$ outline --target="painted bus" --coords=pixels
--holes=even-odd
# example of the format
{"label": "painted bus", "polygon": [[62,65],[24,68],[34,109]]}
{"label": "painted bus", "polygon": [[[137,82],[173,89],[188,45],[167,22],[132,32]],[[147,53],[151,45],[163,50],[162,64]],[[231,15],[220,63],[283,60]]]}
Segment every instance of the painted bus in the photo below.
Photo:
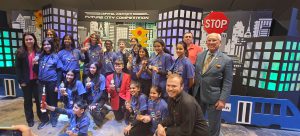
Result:
{"label": "painted bus", "polygon": [[228,101],[222,111],[223,111],[221,116],[222,122],[229,123],[245,124],[257,126],[266,127],[276,128],[300,131],[300,114],[299,110],[290,100],[286,99],[267,98],[246,96],[231,95]]}

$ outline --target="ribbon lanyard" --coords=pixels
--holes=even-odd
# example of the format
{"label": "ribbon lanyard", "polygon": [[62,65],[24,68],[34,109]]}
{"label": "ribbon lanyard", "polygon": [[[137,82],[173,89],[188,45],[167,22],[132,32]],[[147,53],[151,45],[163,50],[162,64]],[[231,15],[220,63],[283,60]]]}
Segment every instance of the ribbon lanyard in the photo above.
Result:
{"label": "ribbon lanyard", "polygon": [[120,78],[117,73],[114,73],[113,77],[115,82],[114,83],[114,84],[116,88],[118,93],[120,90],[121,85],[122,81],[123,75],[124,74],[120,73]]}

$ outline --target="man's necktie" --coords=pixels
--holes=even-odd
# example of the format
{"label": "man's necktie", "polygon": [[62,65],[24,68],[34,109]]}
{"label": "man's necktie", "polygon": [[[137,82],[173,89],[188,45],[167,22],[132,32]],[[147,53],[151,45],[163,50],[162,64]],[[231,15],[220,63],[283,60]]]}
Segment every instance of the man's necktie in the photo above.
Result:
{"label": "man's necktie", "polygon": [[212,60],[214,56],[214,55],[215,54],[209,53],[208,57],[205,62],[202,70],[202,74],[204,74],[208,68],[210,63]]}

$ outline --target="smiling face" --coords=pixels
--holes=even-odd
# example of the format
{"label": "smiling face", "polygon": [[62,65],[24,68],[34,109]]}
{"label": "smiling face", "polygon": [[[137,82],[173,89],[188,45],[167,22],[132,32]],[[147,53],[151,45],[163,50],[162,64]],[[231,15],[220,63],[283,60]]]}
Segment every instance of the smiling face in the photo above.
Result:
{"label": "smiling face", "polygon": [[157,92],[157,90],[153,88],[152,89],[151,87],[149,96],[152,101],[153,99],[153,101],[158,99],[161,95],[161,94]]}
{"label": "smiling face", "polygon": [[154,48],[155,52],[159,54],[159,53],[163,52],[163,44],[162,46],[159,42],[155,42],[154,44]]}
{"label": "smiling face", "polygon": [[96,35],[91,35],[90,37],[91,45],[96,45],[97,43],[97,39]]}
{"label": "smiling face", "polygon": [[51,30],[48,30],[46,34],[47,37],[49,38],[53,38],[54,36],[54,35]]}
{"label": "smiling face", "polygon": [[48,41],[44,41],[43,45],[43,49],[47,54],[51,53],[51,45]]}
{"label": "smiling face", "polygon": [[185,51],[183,45],[181,44],[177,44],[176,49],[176,53],[178,57],[181,57],[185,55]]}
{"label": "smiling face", "polygon": [[68,83],[69,83],[73,82],[74,78],[74,76],[75,76],[73,72],[69,71],[66,75],[66,79]]}
{"label": "smiling face", "polygon": [[72,40],[71,39],[69,36],[66,36],[64,39],[64,43],[66,47],[67,48],[71,47]]}
{"label": "smiling face", "polygon": [[119,44],[119,48],[122,52],[124,50],[126,46],[124,42],[120,42]]}
{"label": "smiling face", "polygon": [[95,64],[91,64],[89,69],[91,74],[94,75],[96,73],[97,69],[96,65]]}
{"label": "smiling face", "polygon": [[34,40],[33,36],[29,35],[26,35],[24,39],[25,41],[25,45],[27,49],[33,49],[35,40]]}
{"label": "smiling face", "polygon": [[122,68],[123,70],[124,66],[123,64],[115,64],[114,66],[116,73],[122,73]]}
{"label": "smiling face", "polygon": [[182,92],[184,85],[183,87],[182,82],[179,77],[171,77],[167,79],[166,87],[166,91],[169,97],[172,98],[176,98],[177,95]]}
{"label": "smiling face", "polygon": [[139,56],[140,58],[144,58],[146,55],[146,53],[143,49],[142,47],[139,51]]}
{"label": "smiling face", "polygon": [[130,94],[133,96],[138,96],[139,92],[140,92],[140,88],[138,88],[136,84],[131,84],[130,87]]}
{"label": "smiling face", "polygon": [[212,33],[208,35],[207,38],[206,43],[208,50],[212,53],[216,52],[219,48],[219,47],[221,44],[221,42],[220,35],[215,33]]}
{"label": "smiling face", "polygon": [[110,41],[106,41],[105,44],[106,49],[107,51],[111,51],[112,47],[112,43]]}
{"label": "smiling face", "polygon": [[193,43],[192,40],[193,42],[193,37],[192,33],[186,33],[185,35],[184,33],[183,41],[188,45],[192,44]]}

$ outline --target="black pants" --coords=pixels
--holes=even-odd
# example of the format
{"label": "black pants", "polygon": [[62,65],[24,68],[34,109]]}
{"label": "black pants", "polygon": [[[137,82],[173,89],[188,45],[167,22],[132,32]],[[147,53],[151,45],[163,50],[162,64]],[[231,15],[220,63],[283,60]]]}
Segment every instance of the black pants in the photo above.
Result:
{"label": "black pants", "polygon": [[105,106],[99,107],[101,106],[96,106],[96,108],[91,111],[90,112],[91,116],[92,116],[94,121],[96,125],[101,126],[103,123],[105,117],[109,112],[109,111]]}
{"label": "black pants", "polygon": [[30,82],[23,87],[22,88],[24,100],[24,110],[27,123],[29,123],[34,122],[34,118],[33,107],[32,97],[34,97],[36,105],[36,109],[38,117],[41,122],[47,122],[47,113],[42,113],[40,109],[41,93],[41,88],[39,84],[38,85],[37,80],[30,80]]}
{"label": "black pants", "polygon": [[[46,101],[48,105],[52,106],[57,107],[58,97],[58,93],[54,91],[56,86],[57,81],[42,81],[41,84],[42,86],[45,85],[46,95]],[[58,114],[55,112],[50,111],[50,120],[53,121],[57,120],[57,118]],[[47,118],[49,119],[48,115]]]}
{"label": "black pants", "polygon": [[151,123],[146,123],[140,122],[133,127],[131,129],[129,132],[129,135],[124,135],[127,136],[150,136],[154,135],[152,134],[150,129],[151,127]]}
{"label": "black pants", "polygon": [[139,79],[139,81],[141,85],[141,92],[147,96],[149,96],[150,91],[152,84],[152,80],[150,79],[146,80],[148,79]]}
{"label": "black pants", "polygon": [[117,110],[113,110],[114,114],[116,120],[119,121],[123,119],[124,119],[125,107],[125,100],[120,97],[119,98],[119,109]]}

